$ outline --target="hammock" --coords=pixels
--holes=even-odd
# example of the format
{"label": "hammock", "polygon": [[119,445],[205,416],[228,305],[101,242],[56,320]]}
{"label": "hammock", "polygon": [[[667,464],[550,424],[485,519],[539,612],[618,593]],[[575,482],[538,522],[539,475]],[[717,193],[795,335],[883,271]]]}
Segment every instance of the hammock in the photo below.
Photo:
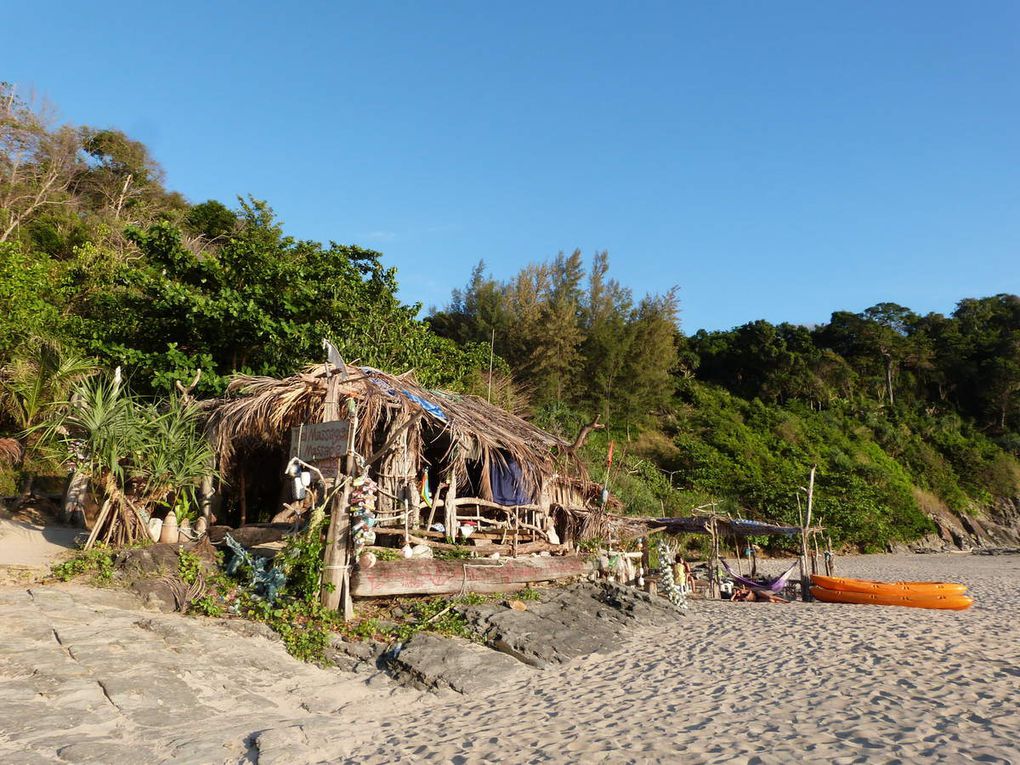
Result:
{"label": "hammock", "polygon": [[763,583],[747,578],[741,576],[733,572],[724,559],[719,558],[719,562],[734,581],[753,590],[764,590],[777,593],[783,590],[793,571],[799,563],[796,561],[785,571],[778,577],[768,582]]}

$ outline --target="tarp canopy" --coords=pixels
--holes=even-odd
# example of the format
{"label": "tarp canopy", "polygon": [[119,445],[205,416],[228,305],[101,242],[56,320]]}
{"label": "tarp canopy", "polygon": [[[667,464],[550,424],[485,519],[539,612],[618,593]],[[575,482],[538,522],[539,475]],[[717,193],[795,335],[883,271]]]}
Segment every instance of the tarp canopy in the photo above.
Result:
{"label": "tarp canopy", "polygon": [[[739,538],[745,538],[751,536],[784,536],[791,537],[799,535],[801,531],[800,527],[776,525],[759,521],[716,517],[715,521],[720,532],[724,536],[735,536]],[[665,527],[665,531],[669,533],[682,533],[711,534],[711,517],[698,516],[685,518],[660,518],[651,520],[650,524]]]}

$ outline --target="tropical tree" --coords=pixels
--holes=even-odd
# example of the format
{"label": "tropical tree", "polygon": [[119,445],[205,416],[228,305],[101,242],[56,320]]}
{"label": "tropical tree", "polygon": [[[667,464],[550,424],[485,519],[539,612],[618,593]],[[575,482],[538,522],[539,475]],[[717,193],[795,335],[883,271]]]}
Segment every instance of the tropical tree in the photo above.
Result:
{"label": "tropical tree", "polygon": [[[21,445],[20,458],[14,466],[23,469],[27,463],[41,466],[49,461],[50,456],[46,449],[48,442],[43,436],[46,423],[56,417],[67,404],[69,392],[76,383],[94,373],[95,369],[92,360],[63,350],[58,346],[36,339],[28,354],[15,359],[0,371],[0,408],[17,433],[16,437]],[[27,500],[32,491],[36,470],[30,469],[24,471],[20,495],[13,507],[17,508]]]}

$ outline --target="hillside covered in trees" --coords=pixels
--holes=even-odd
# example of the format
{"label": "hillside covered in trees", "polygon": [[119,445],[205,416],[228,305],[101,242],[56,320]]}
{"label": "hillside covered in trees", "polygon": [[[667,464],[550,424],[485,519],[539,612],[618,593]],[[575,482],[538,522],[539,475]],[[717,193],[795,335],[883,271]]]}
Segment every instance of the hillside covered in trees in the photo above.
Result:
{"label": "hillside covered in trees", "polygon": [[560,254],[499,282],[480,264],[446,306],[423,313],[397,299],[397,275],[380,253],[357,246],[297,240],[287,234],[267,203],[253,199],[192,203],[165,186],[161,169],[145,146],[116,130],[56,125],[4,84],[0,89],[0,433],[0,494],[12,494],[26,475],[58,469],[34,443],[34,433],[87,369],[122,367],[136,392],[162,397],[203,369],[197,393],[215,396],[233,371],[280,376],[322,359],[321,340],[328,337],[347,359],[393,371],[413,370],[424,385],[478,393],[571,437],[596,415],[608,426],[584,446],[595,475],[603,476],[609,440],[618,444],[609,482],[629,513],[682,514],[713,501],[730,512],[766,520],[796,521],[798,495],[812,465],[818,466],[818,516],[838,541],[868,550],[923,536],[940,513],[972,515],[1016,507],[1020,488],[1020,297],[1006,294],[961,300],[952,315],[923,314],[886,302],[859,313],[840,311],[815,328],[758,321],[724,332],[682,333],[676,290],[638,297],[610,274],[608,254]]}

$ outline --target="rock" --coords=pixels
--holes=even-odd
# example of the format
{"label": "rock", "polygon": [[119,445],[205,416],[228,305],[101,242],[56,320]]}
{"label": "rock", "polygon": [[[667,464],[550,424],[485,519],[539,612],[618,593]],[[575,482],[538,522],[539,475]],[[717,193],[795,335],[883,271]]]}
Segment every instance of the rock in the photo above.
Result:
{"label": "rock", "polygon": [[[63,584],[26,589],[0,588],[0,622],[3,626],[3,650],[0,654],[0,763],[208,763],[237,762],[288,763],[344,762],[352,735],[352,723],[337,724],[336,715],[346,709],[356,710],[364,727],[374,732],[375,722],[419,695],[395,686],[384,673],[374,671],[370,688],[367,675],[355,676],[303,663],[288,655],[282,642],[259,633],[264,626],[236,620],[196,618],[139,611],[137,598],[125,591]],[[309,744],[297,734],[296,728],[315,731]]]}
{"label": "rock", "polygon": [[391,671],[399,680],[424,689],[451,689],[463,694],[474,694],[526,675],[530,670],[510,657],[485,647],[462,639],[444,637],[428,633],[417,633],[389,661]]}
{"label": "rock", "polygon": [[996,548],[1020,545],[1020,498],[1000,498],[995,499],[991,505],[974,509],[973,513],[955,512],[944,506],[929,508],[929,515],[936,527],[936,533],[928,535],[914,544],[920,547],[939,549],[957,549],[964,550],[987,547]]}
{"label": "rock", "polygon": [[197,542],[179,545],[158,543],[146,546],[121,550],[114,559],[114,566],[118,576],[127,586],[139,596],[147,607],[169,612],[177,610],[173,592],[163,577],[178,571],[180,547],[196,554],[206,575],[213,575],[218,570],[215,550],[205,538]]}
{"label": "rock", "polygon": [[361,661],[373,661],[379,658],[386,650],[385,644],[374,641],[348,641],[338,637],[333,640],[331,644],[334,649],[348,656]]}
{"label": "rock", "polygon": [[240,618],[234,619],[222,619],[214,621],[224,629],[241,636],[248,638],[257,637],[261,637],[274,642],[281,642],[281,636],[267,625],[263,623]]}
{"label": "rock", "polygon": [[567,588],[548,590],[541,601],[528,604],[526,611],[518,611],[494,604],[463,606],[458,609],[471,627],[493,648],[537,668],[554,666],[591,653],[605,653],[616,649],[625,631],[638,626],[674,627],[682,617],[668,602],[635,589],[606,582],[575,584]]}
{"label": "rock", "polygon": [[115,569],[126,577],[159,577],[178,570],[180,547],[197,555],[207,574],[215,571],[217,564],[215,550],[205,539],[196,543],[178,544],[154,544],[143,547],[127,548],[120,551],[114,559]]}
{"label": "rock", "polygon": [[1015,555],[1020,554],[1020,547],[989,547],[972,550],[971,553],[977,555]]}

